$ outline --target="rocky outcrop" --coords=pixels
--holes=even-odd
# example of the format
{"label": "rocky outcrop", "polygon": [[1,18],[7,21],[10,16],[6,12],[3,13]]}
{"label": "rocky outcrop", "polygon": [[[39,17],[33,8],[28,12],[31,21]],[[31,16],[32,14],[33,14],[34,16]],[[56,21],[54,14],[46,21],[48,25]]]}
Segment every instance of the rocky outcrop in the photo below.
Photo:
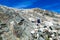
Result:
{"label": "rocky outcrop", "polygon": [[[58,26],[55,28],[60,28],[59,25],[60,27],[60,13],[59,15],[54,12],[46,11],[48,10],[43,10],[39,8],[27,9],[16,9],[2,6],[0,6],[0,22],[1,20],[0,24],[6,23],[4,24],[6,24],[8,29],[10,30],[5,33],[7,34],[11,34],[11,35],[7,37],[11,37],[10,36],[14,39],[13,40],[16,39],[17,40],[17,38],[21,40],[33,40],[31,35],[31,31],[34,30],[34,29],[36,25],[30,21],[29,20],[30,17],[34,18],[36,20],[38,18],[42,19],[41,20],[41,25],[39,25],[43,27],[44,25],[44,21],[52,20],[54,24],[54,25]],[[11,22],[14,21],[14,23],[12,27],[13,27],[12,31],[13,29],[13,32],[11,32],[10,27],[11,29],[10,22]],[[24,20],[21,22],[21,21],[23,18]],[[44,40],[44,39],[40,37],[42,40]],[[11,40],[9,39],[6,37],[8,40]],[[4,30],[3,30],[4,32],[6,31]],[[4,34],[3,32],[2,35]],[[11,33],[9,33],[10,31]],[[6,28],[6,30],[7,30],[7,29]],[[14,37],[15,37],[16,38],[14,38]],[[34,38],[34,40],[35,40],[35,39]],[[36,40],[37,40],[37,39],[36,38]],[[40,40],[40,39],[39,38],[39,40]]]}

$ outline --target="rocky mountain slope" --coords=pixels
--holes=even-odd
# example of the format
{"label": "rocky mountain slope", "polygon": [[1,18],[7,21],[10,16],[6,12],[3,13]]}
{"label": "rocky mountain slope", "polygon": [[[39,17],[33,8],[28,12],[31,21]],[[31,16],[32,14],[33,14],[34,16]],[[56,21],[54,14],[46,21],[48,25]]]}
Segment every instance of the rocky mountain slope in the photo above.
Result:
{"label": "rocky mountain slope", "polygon": [[[44,21],[53,21],[54,24],[54,26],[53,26],[55,29],[60,29],[60,14],[58,14],[54,12],[48,11],[47,10],[41,9],[40,8],[32,8],[32,9],[15,9],[15,8],[9,8],[10,7],[0,6],[0,27],[1,25],[6,25],[6,27],[5,26],[2,26],[2,29],[0,29],[0,30],[3,30],[0,33],[1,36],[2,36],[3,40],[15,40],[16,39],[16,40],[19,40],[20,39],[20,40],[33,40],[31,36],[31,32],[35,28],[36,24],[35,24],[30,21],[29,18],[31,18],[31,17],[34,18],[36,21],[39,17],[41,21],[40,27],[43,27],[44,26]],[[37,40],[37,39],[34,39],[34,40]],[[40,38],[39,40],[41,40]],[[23,21],[22,20],[23,20]],[[22,21],[22,22],[21,21]],[[60,31],[59,32],[60,32]],[[5,38],[4,38],[5,37]],[[44,40],[44,39],[43,39]]]}

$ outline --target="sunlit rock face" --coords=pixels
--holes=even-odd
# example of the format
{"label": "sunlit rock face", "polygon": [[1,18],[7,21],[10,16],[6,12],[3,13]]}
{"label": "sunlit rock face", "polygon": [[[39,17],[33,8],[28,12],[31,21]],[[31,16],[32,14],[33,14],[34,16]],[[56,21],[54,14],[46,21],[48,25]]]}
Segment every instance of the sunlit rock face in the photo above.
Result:
{"label": "sunlit rock face", "polygon": [[[55,12],[51,12],[46,10],[43,10],[39,8],[32,8],[32,9],[14,9],[14,8],[9,8],[9,7],[0,6],[0,23],[4,23],[7,24],[7,26],[9,30],[8,32],[5,33],[8,34],[8,37],[5,37],[8,38],[8,40],[10,40],[8,37],[10,37],[11,36],[11,40],[16,39],[16,40],[19,40],[20,39],[20,40],[32,40],[31,33],[32,30],[34,30],[35,27],[34,23],[33,23],[28,19],[31,18],[31,17],[34,18],[35,20],[37,20],[37,18],[40,18],[41,19],[41,25],[40,26],[43,27],[44,25],[43,24],[44,24],[44,21],[52,21],[54,24],[55,25],[58,26],[56,28],[60,28],[59,26],[60,26],[60,14],[57,14]],[[10,25],[10,22],[14,21],[14,23],[12,23],[12,26]],[[9,32],[12,31],[10,35]],[[23,21],[20,20],[24,19]],[[2,34],[4,34],[3,32]],[[11,36],[13,34],[13,36]],[[14,37],[16,37],[14,38]],[[11,29],[11,30],[10,29]],[[13,39],[12,39],[13,38]],[[42,39],[42,38],[41,39]]]}

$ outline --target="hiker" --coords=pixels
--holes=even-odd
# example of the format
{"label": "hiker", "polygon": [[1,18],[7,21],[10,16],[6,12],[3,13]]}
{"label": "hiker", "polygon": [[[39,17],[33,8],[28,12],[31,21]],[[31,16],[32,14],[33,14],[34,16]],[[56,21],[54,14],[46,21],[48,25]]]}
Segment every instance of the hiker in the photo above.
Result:
{"label": "hiker", "polygon": [[37,20],[37,26],[41,25],[39,24],[41,23],[39,17]]}

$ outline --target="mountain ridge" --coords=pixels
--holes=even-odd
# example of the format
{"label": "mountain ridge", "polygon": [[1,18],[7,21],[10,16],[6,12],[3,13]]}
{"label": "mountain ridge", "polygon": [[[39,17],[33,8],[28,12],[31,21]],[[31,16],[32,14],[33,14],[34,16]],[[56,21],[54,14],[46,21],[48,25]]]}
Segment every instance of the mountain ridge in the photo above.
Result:
{"label": "mountain ridge", "polygon": [[[40,27],[44,27],[44,25],[45,23],[43,22],[48,21],[54,22],[53,23],[54,26],[51,26],[56,29],[60,29],[60,15],[53,12],[48,11],[43,9],[38,8],[28,9],[18,9],[12,8],[1,6],[0,7],[0,24],[6,24],[8,26],[5,28],[9,28],[7,29],[3,29],[2,35],[4,35],[3,40],[5,36],[5,40],[7,37],[8,40],[12,40],[16,39],[19,40],[17,39],[24,40],[33,40],[31,35],[31,31],[35,29],[36,26],[37,28],[36,22],[35,24],[36,20],[35,22],[31,22],[31,18],[30,20],[31,17],[33,21],[34,20],[40,19],[41,21],[40,25],[38,26]],[[10,39],[8,38],[11,37]],[[40,40],[41,36],[39,39]],[[7,36],[7,34],[8,34],[8,35]],[[36,38],[36,40],[37,40],[37,39]]]}

